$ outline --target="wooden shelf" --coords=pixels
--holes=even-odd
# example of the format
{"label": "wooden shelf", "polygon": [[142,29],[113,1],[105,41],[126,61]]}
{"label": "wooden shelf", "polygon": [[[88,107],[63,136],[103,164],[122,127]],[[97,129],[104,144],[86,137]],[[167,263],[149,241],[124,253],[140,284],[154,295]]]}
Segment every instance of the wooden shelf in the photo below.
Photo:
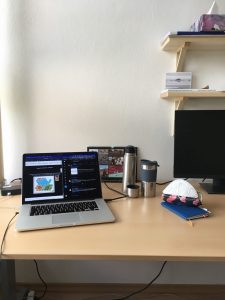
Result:
{"label": "wooden shelf", "polygon": [[180,90],[168,90],[162,91],[160,96],[162,99],[179,98],[225,98],[225,91],[208,90],[206,89],[198,90],[194,90],[186,91],[188,90],[183,91],[182,89]]}
{"label": "wooden shelf", "polygon": [[175,100],[175,110],[181,109],[183,107],[185,100],[192,98],[196,98],[200,99],[205,98],[203,99],[210,98],[221,98],[225,99],[225,91],[221,91],[202,89],[197,89],[195,90],[189,90],[191,91],[185,90],[166,90],[161,92],[160,97],[163,99],[170,99]]}
{"label": "wooden shelf", "polygon": [[[187,51],[192,50],[225,50],[225,35],[212,34],[210,35],[187,35],[167,34],[161,44],[161,50],[165,51],[169,51],[176,52],[176,72],[180,72],[184,70],[183,69],[185,59]],[[225,91],[220,91],[204,89],[196,89],[184,90],[166,90],[161,92],[160,97],[163,99],[171,99],[175,100],[175,109],[181,109],[183,106],[186,99],[193,98],[225,98]]]}
{"label": "wooden shelf", "polygon": [[165,51],[169,51],[178,52],[183,47],[185,43],[188,43],[189,47],[189,49],[194,50],[225,50],[225,35],[182,35],[170,34],[172,35],[167,35],[161,44],[161,50]]}
{"label": "wooden shelf", "polygon": [[161,44],[161,50],[165,51],[169,51],[176,52],[177,57],[176,58],[176,72],[178,72],[182,71],[187,50],[225,50],[225,35],[217,35],[219,34],[211,35],[186,35],[168,34],[164,39]]}

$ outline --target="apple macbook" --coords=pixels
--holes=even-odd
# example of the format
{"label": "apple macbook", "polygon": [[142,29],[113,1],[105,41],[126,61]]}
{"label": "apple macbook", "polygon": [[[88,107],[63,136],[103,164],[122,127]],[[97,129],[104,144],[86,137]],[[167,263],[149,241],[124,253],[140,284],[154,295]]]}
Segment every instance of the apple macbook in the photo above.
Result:
{"label": "apple macbook", "polygon": [[69,226],[114,222],[115,218],[108,206],[102,197],[101,183],[99,170],[98,155],[96,152],[69,152],[65,153],[41,153],[23,154],[23,161],[22,198],[22,205],[20,209],[16,224],[16,231],[24,231],[51,228]]}

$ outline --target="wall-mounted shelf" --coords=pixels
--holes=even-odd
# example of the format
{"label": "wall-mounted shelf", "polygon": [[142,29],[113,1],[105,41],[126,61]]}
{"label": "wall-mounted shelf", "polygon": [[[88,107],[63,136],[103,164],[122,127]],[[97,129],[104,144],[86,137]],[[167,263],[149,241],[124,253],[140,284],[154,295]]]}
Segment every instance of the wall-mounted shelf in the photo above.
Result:
{"label": "wall-mounted shelf", "polygon": [[169,51],[176,52],[177,57],[176,58],[176,72],[181,72],[183,68],[185,57],[187,50],[225,50],[225,35],[217,35],[219,34],[211,35],[186,35],[168,34],[164,39],[161,44],[161,50],[165,51]]}
{"label": "wall-mounted shelf", "polygon": [[184,100],[186,100],[190,98],[194,98],[199,99],[204,98],[225,98],[225,91],[221,91],[205,89],[195,89],[185,90],[179,89],[181,90],[165,90],[161,92],[160,97],[163,99],[172,99],[176,101],[175,109],[180,109],[182,106],[184,102]]}
{"label": "wall-mounted shelf", "polygon": [[189,49],[196,50],[225,50],[225,35],[217,35],[219,34],[211,35],[186,35],[168,34],[162,42],[161,45],[161,50],[165,51],[169,51],[178,52],[181,47],[186,43],[188,43],[189,47]]}
{"label": "wall-mounted shelf", "polygon": [[[165,51],[169,51],[176,52],[176,72],[181,72],[183,69],[184,62],[187,50],[225,50],[225,34],[218,35],[220,34],[203,35],[203,34],[198,35],[194,34],[183,35],[173,34],[168,34],[164,39],[161,44],[161,50]],[[180,109],[186,99],[191,98],[225,98],[225,91],[221,91],[205,89],[192,89],[188,90],[168,90],[162,91],[160,95],[162,99],[175,99],[175,109]]]}
{"label": "wall-mounted shelf", "polygon": [[179,89],[181,90],[173,89],[169,90],[165,90],[161,92],[161,97],[162,99],[177,98],[185,97],[190,98],[225,98],[225,91],[221,91],[205,89],[190,89],[190,91],[185,89],[186,90]]}

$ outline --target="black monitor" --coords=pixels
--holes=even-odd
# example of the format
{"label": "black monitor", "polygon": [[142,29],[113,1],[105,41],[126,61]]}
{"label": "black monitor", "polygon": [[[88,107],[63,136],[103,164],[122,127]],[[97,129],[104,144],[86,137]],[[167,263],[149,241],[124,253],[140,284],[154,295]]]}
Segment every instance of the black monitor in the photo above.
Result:
{"label": "black monitor", "polygon": [[175,112],[174,151],[174,178],[194,178],[213,179],[211,183],[200,183],[209,194],[225,194],[225,110],[179,110]]}

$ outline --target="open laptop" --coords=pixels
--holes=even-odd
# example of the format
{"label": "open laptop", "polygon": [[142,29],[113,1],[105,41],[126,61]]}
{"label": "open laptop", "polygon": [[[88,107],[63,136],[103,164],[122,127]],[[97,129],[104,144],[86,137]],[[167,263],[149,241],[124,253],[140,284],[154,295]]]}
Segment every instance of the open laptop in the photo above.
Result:
{"label": "open laptop", "polygon": [[23,155],[23,170],[22,193],[22,204],[16,224],[16,230],[22,231],[59,227],[112,222],[116,220],[102,196],[98,159],[97,152],[69,152],[67,153],[36,153]]}

